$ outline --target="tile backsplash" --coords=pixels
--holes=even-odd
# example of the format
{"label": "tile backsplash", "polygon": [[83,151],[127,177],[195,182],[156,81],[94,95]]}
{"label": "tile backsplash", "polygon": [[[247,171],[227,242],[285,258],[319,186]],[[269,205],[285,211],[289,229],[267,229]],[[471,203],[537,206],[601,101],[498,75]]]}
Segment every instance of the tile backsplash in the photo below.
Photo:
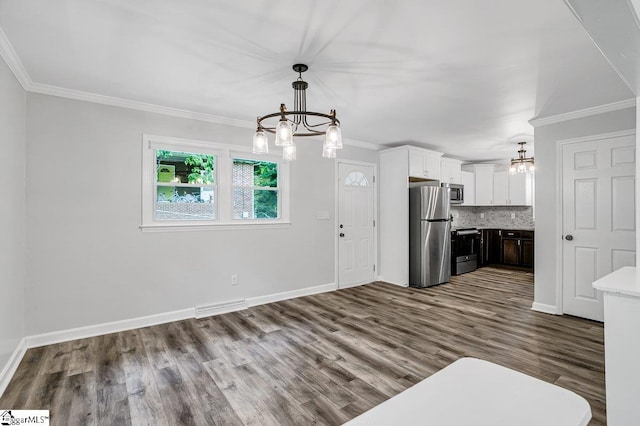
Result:
{"label": "tile backsplash", "polygon": [[[451,213],[453,216],[453,226],[456,227],[485,227],[508,228],[534,228],[533,207],[529,206],[455,206],[451,206]],[[515,216],[513,219],[512,214]]]}

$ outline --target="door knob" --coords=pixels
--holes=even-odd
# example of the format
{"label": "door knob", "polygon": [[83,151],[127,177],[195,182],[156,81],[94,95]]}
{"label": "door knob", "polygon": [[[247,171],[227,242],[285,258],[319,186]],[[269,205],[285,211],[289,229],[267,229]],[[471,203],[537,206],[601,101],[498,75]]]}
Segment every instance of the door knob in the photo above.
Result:
{"label": "door knob", "polygon": [[340,233],[339,235],[340,237],[344,237],[346,235],[344,233]]}
{"label": "door knob", "polygon": [[342,229],[343,228],[343,224],[341,224],[338,226]]}
{"label": "door knob", "polygon": [[565,238],[567,241],[571,241],[573,240],[573,236],[570,234],[569,234],[565,236]]}

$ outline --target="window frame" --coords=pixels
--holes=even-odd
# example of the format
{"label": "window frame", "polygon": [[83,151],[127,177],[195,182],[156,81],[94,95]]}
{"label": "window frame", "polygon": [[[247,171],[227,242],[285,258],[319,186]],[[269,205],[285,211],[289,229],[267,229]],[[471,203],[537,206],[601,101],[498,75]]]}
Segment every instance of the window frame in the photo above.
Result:
{"label": "window frame", "polygon": [[[281,228],[290,226],[289,215],[289,165],[276,153],[261,155],[253,154],[251,148],[234,145],[162,136],[143,134],[142,141],[142,196],[141,223],[140,227],[142,231],[191,231],[232,229]],[[156,193],[156,150],[164,150],[211,155],[215,155],[214,184],[215,219],[207,220],[155,220],[157,198]],[[233,219],[233,158],[278,163],[278,200],[279,218],[274,218]]]}
{"label": "window frame", "polygon": [[[283,181],[288,180],[282,178],[283,167],[281,167],[284,162],[279,158],[275,161],[267,156],[244,152],[236,151],[231,151],[230,154],[231,165],[233,168],[233,159],[275,163],[278,165],[277,186],[275,187],[267,187],[245,186],[234,185],[231,179],[231,193],[232,197],[231,214],[231,221],[234,223],[250,223],[258,221],[259,222],[276,222],[280,221],[284,210],[284,204],[282,187]],[[233,193],[236,188],[240,188],[254,191],[255,190],[268,190],[277,192],[278,196],[278,218],[233,218]]]}

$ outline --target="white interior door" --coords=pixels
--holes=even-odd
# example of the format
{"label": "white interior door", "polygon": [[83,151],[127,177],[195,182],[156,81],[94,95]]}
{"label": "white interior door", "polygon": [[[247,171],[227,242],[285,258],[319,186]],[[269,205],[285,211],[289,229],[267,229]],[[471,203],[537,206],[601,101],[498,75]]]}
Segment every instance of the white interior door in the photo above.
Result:
{"label": "white interior door", "polygon": [[374,281],[374,171],[373,166],[368,166],[345,163],[339,163],[338,184],[338,227],[339,241],[338,245],[339,257],[339,286],[342,288]]}
{"label": "white interior door", "polygon": [[635,265],[635,136],[623,136],[613,138],[566,144],[562,146],[563,219],[563,313],[603,321],[602,295],[591,286],[593,281],[621,267]]}

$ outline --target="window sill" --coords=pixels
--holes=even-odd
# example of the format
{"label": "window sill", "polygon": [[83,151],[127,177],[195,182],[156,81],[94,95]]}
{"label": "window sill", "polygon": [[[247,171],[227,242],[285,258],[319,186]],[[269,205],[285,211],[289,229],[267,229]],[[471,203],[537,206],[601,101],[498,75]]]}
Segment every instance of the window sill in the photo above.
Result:
{"label": "window sill", "polygon": [[163,224],[143,225],[139,226],[142,232],[178,232],[201,231],[243,230],[256,229],[283,229],[291,227],[291,222],[254,222],[252,223],[237,223],[215,224]]}

